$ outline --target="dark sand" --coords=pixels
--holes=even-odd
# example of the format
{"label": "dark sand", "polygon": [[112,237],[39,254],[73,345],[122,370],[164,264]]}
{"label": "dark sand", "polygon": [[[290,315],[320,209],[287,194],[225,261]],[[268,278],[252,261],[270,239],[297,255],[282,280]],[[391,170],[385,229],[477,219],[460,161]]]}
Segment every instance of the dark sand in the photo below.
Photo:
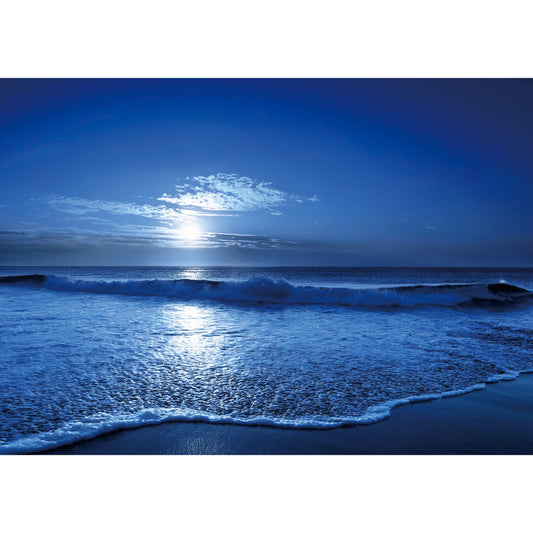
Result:
{"label": "dark sand", "polygon": [[529,454],[533,453],[533,373],[512,381],[489,385],[483,390],[441,400],[405,405],[393,409],[391,417],[378,423],[325,430],[301,430],[239,425],[171,422],[158,425],[113,432],[100,437],[48,452],[58,454]]}

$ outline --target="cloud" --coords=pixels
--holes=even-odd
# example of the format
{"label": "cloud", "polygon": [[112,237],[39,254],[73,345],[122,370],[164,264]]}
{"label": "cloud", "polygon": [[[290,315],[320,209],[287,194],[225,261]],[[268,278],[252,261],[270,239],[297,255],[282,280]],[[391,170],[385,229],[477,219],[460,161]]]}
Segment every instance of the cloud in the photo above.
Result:
{"label": "cloud", "polygon": [[220,248],[224,247],[262,249],[284,248],[293,246],[294,242],[270,237],[263,235],[228,233],[200,232],[192,241],[178,229],[160,226],[127,225],[109,224],[107,228],[91,229],[74,226],[61,227],[30,224],[28,229],[15,231],[7,230],[0,231],[0,250],[14,252],[18,250],[65,249],[88,246],[92,247],[127,246],[135,246],[166,248]]}
{"label": "cloud", "polygon": [[211,247],[228,247],[251,248],[260,249],[283,248],[289,247],[295,244],[296,242],[274,238],[263,235],[237,234],[221,233],[211,233],[206,235]]}
{"label": "cloud", "polygon": [[177,195],[173,196],[165,193],[156,200],[173,206],[163,205],[140,204],[129,202],[113,201],[60,196],[49,197],[46,201],[54,209],[74,215],[84,215],[88,213],[105,212],[117,215],[134,215],[169,222],[176,222],[194,220],[200,217],[234,217],[247,212],[265,211],[273,215],[281,215],[280,206],[293,202],[299,203],[320,201],[317,196],[305,197],[289,194],[273,187],[271,183],[254,180],[248,177],[231,174],[218,173],[207,177],[199,176],[185,179],[186,183],[176,186]]}
{"label": "cloud", "polygon": [[426,230],[434,230],[438,228],[430,222],[428,222],[425,227]]}
{"label": "cloud", "polygon": [[270,182],[261,182],[245,176],[238,176],[234,174],[217,173],[206,177],[200,176],[185,179],[186,183],[176,186],[177,195],[172,196],[165,193],[157,199],[183,208],[201,210],[195,214],[210,212],[216,212],[220,213],[229,212],[237,213],[270,210],[272,214],[279,214],[276,208],[291,201],[302,203],[306,201],[314,202],[318,201],[318,197],[305,198],[289,194],[273,187]]}
{"label": "cloud", "polygon": [[46,201],[51,207],[64,212],[77,215],[81,215],[92,212],[107,212],[119,215],[133,215],[165,221],[182,221],[191,219],[191,214],[184,213],[179,210],[173,209],[166,206],[157,206],[146,204],[140,205],[135,203],[87,199],[75,197],[67,197],[59,196],[50,198]]}
{"label": "cloud", "polygon": [[[70,247],[85,244],[92,246],[104,246],[120,244],[178,248],[202,248],[225,247],[258,249],[292,247],[297,243],[263,235],[237,233],[196,232],[193,237],[183,229],[183,223],[197,221],[202,217],[239,217],[245,213],[258,212],[278,216],[283,214],[279,207],[293,203],[316,202],[320,200],[315,196],[306,197],[290,194],[275,188],[271,183],[231,174],[219,173],[215,175],[187,178],[175,187],[177,193],[173,196],[165,194],[156,199],[162,204],[157,205],[127,201],[116,201],[66,196],[50,196],[43,199],[51,208],[71,215],[64,218],[62,227],[46,227],[35,224],[22,236],[10,240],[10,245],[26,245],[37,240],[48,245]],[[121,219],[117,216],[140,217],[157,221],[153,226],[132,223],[132,219]],[[85,228],[76,227],[85,223]]]}

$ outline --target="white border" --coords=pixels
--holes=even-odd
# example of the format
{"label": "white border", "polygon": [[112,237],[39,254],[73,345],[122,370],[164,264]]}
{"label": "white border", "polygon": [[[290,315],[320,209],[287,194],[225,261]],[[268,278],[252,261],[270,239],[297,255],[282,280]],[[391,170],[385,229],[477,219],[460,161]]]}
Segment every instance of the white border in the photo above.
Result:
{"label": "white border", "polygon": [[362,531],[366,533],[387,531],[435,533],[455,531],[526,531],[530,520],[530,479],[533,463],[532,457],[476,457],[456,456],[422,457],[369,456],[194,457],[99,456],[85,457],[32,456],[2,460],[3,480],[0,491],[3,530],[13,532],[52,530],[56,532],[135,531],[210,531],[253,532]]}
{"label": "white border", "polygon": [[[98,0],[88,3],[52,0],[4,2],[0,10],[0,77],[495,77],[528,77],[532,75],[530,18],[526,2],[398,1],[241,1],[153,2]],[[529,522],[531,457],[405,457],[381,456],[335,457],[51,457],[1,457],[2,529],[10,532],[43,530],[66,531],[299,531],[451,531],[523,531]]]}
{"label": "white border", "polygon": [[97,0],[82,3],[69,0],[4,2],[0,10],[1,75],[5,77],[527,77],[531,75],[531,18],[527,2],[522,0],[493,1],[453,0],[444,1],[408,0],[349,1],[283,0],[255,1],[245,0],[151,1]]}

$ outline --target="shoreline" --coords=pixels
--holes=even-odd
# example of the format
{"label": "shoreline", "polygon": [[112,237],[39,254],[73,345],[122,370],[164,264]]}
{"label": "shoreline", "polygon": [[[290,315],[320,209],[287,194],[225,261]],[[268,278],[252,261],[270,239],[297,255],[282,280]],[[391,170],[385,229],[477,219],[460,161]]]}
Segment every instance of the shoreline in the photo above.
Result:
{"label": "shoreline", "polygon": [[138,455],[151,454],[192,455],[215,454],[219,455],[292,454],[520,454],[533,454],[533,374],[522,374],[513,380],[486,384],[485,388],[454,396],[400,405],[392,409],[389,417],[378,422],[326,429],[298,429],[217,423],[175,421],[129,429],[121,429],[72,444],[36,453],[47,454],[115,454]]}

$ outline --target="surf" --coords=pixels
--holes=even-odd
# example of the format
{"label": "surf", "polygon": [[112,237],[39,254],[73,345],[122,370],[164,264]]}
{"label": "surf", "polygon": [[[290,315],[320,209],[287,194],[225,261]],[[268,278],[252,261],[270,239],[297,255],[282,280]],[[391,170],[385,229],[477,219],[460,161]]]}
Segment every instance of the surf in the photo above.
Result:
{"label": "surf", "polygon": [[447,306],[468,305],[483,306],[513,304],[532,301],[533,292],[501,281],[496,283],[447,284],[433,285],[402,285],[390,287],[358,288],[303,286],[294,285],[284,280],[277,280],[266,277],[257,277],[242,281],[226,281],[182,279],[168,280],[163,279],[114,281],[76,280],[67,277],[38,274],[7,276],[0,277],[0,284],[37,287],[55,291],[162,297],[183,300],[211,300],[234,303],[278,304],[287,305],[319,305],[353,307],[380,307],[403,308],[427,306]]}

